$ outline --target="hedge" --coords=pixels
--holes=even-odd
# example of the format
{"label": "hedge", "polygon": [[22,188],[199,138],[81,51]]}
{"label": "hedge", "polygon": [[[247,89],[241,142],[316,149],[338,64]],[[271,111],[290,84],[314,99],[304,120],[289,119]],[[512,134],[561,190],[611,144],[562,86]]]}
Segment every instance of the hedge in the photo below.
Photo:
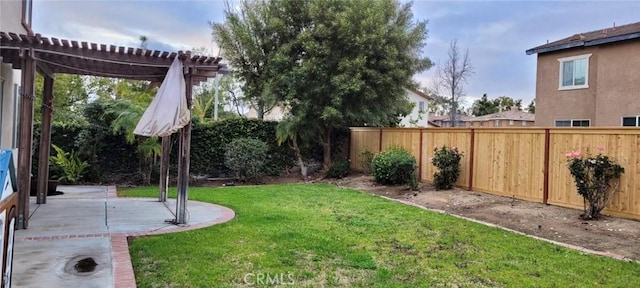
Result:
{"label": "hedge", "polygon": [[[275,136],[277,122],[263,121],[255,119],[234,118],[220,121],[209,124],[194,122],[192,128],[190,170],[190,175],[202,175],[211,177],[228,176],[230,171],[224,164],[225,145],[238,138],[254,138],[265,142],[269,147],[265,174],[276,175],[294,164],[294,156],[289,146],[285,144],[278,146]],[[127,144],[123,135],[112,135],[105,123],[94,123],[86,127],[52,126],[52,132],[51,143],[57,145],[67,152],[73,150],[77,151],[82,159],[90,163],[90,169],[84,180],[90,182],[107,182],[124,177],[136,177],[138,173],[140,162],[135,145]],[[177,133],[172,136],[172,149],[170,163],[170,172],[174,177],[177,173],[178,137]],[[34,130],[34,150],[32,166],[32,173],[36,177],[38,160],[40,128],[37,124]]]}

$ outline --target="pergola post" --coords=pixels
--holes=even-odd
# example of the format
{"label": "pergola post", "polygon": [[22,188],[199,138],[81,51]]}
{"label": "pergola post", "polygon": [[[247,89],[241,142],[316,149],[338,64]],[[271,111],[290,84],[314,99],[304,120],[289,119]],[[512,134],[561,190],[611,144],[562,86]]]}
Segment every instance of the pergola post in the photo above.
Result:
{"label": "pergola post", "polygon": [[46,204],[46,199],[48,190],[49,160],[51,143],[51,125],[53,105],[53,94],[54,78],[45,75],[44,78],[42,107],[41,109],[42,117],[39,154],[37,191],[36,204]]}
{"label": "pergola post", "polygon": [[17,229],[27,229],[28,225],[29,215],[30,186],[31,178],[31,171],[33,132],[33,119],[34,83],[36,66],[32,51],[26,49],[22,51],[22,78],[20,120],[19,141],[18,164],[18,222]]}
{"label": "pergola post", "polygon": [[[189,173],[190,157],[191,125],[191,121],[181,129],[180,138],[178,178],[178,192],[176,204],[176,224],[186,224],[186,207],[188,196]],[[193,68],[186,65],[187,73],[185,74],[187,106],[190,111],[191,108],[193,84],[192,79]],[[187,52],[186,63],[190,58],[190,54]]]}
{"label": "pergola post", "polygon": [[169,161],[171,149],[170,146],[171,136],[163,136],[162,139],[162,149],[161,162],[160,177],[159,202],[166,202],[169,178]]}

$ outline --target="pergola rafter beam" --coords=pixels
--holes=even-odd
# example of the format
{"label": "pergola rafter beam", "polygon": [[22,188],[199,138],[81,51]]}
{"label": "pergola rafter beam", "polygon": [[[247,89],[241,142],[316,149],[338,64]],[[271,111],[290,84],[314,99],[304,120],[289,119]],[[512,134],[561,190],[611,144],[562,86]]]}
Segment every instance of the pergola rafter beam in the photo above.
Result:
{"label": "pergola rafter beam", "polygon": [[[71,40],[42,37],[39,33],[33,36],[10,33],[0,32],[0,46],[2,50],[3,62],[12,64],[13,69],[21,69],[20,50],[29,49],[35,52],[38,61],[47,63],[51,70],[48,74],[65,73],[81,75],[90,75],[152,81],[161,81],[168,70],[174,58],[177,57],[183,61],[187,60],[192,64],[190,67],[196,68],[200,71],[208,71],[201,76],[212,77],[219,68],[221,58],[217,57],[197,56],[191,56],[189,51],[167,52],[137,48],[82,42]],[[193,75],[198,80],[200,75]]]}

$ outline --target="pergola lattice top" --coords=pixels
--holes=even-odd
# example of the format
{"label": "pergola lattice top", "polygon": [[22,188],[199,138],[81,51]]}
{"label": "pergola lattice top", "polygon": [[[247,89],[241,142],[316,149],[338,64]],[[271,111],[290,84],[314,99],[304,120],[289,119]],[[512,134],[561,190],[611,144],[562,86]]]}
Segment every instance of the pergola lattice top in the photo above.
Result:
{"label": "pergola lattice top", "polygon": [[26,49],[32,51],[40,72],[51,75],[57,73],[85,75],[140,80],[161,81],[163,80],[175,56],[184,61],[185,67],[195,68],[192,75],[194,82],[203,81],[208,77],[213,77],[222,66],[220,57],[194,56],[188,51],[170,52],[92,43],[53,38],[42,37],[39,33],[33,36],[12,33],[0,32],[0,56],[2,56],[2,62],[11,64],[13,69],[22,69],[22,51]]}

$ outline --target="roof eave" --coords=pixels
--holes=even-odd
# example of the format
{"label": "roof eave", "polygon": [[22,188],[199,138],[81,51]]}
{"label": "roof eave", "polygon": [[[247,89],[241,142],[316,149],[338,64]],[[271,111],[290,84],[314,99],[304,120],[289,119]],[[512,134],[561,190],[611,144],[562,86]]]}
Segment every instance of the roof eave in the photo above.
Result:
{"label": "roof eave", "polygon": [[546,47],[538,47],[527,50],[526,51],[526,55],[530,55],[538,53],[543,53],[550,52],[567,49],[577,47],[584,46],[585,41],[576,41],[578,42],[574,42],[558,45]]}
{"label": "roof eave", "polygon": [[640,32],[634,32],[636,33],[627,34],[611,37],[587,41],[584,46],[594,46],[604,44],[621,41],[636,39],[640,38]]}
{"label": "roof eave", "polygon": [[540,48],[539,47],[526,50],[526,54],[528,55],[544,53],[557,51],[577,47],[587,47],[594,46],[616,42],[635,39],[640,39],[640,32],[633,33],[616,36],[598,39],[587,41],[581,41],[558,45]]}

